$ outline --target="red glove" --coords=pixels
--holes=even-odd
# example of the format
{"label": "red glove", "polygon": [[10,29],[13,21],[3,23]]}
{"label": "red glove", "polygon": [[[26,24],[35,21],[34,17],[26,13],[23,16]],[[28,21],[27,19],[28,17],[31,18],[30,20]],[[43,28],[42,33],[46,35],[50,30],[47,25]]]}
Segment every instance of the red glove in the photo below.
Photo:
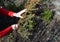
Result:
{"label": "red glove", "polygon": [[1,31],[0,32],[0,38],[1,38],[8,34],[13,30],[16,30],[18,28],[18,24],[13,24],[15,25],[12,25]]}
{"label": "red glove", "polygon": [[7,10],[3,8],[0,8],[0,13],[4,14],[2,15],[7,15],[13,17],[13,16],[22,18],[24,18],[20,15],[27,11],[27,9],[25,9],[17,13]]}
{"label": "red glove", "polygon": [[13,17],[14,12],[6,10],[7,9],[1,8],[0,9],[0,14],[7,15]]}

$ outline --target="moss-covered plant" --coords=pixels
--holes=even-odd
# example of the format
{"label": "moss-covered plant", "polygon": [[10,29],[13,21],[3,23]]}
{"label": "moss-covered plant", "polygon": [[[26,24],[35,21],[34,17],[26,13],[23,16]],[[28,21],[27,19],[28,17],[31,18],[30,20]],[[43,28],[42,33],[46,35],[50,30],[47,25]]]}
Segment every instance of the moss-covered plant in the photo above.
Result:
{"label": "moss-covered plant", "polygon": [[51,10],[48,10],[44,11],[40,17],[45,21],[46,21],[50,22],[52,18],[51,18],[53,14]]}
{"label": "moss-covered plant", "polygon": [[26,17],[22,20],[23,21],[19,23],[22,24],[20,26],[20,30],[18,30],[18,31],[23,38],[27,38],[28,40],[28,36],[33,34],[30,32],[29,31],[33,30],[34,25],[36,24],[34,20],[33,19],[35,15],[33,12],[34,11],[37,9],[35,7],[36,3],[31,1],[32,0],[28,0],[26,4],[25,3],[25,7],[27,10],[27,14],[26,12],[24,16]]}

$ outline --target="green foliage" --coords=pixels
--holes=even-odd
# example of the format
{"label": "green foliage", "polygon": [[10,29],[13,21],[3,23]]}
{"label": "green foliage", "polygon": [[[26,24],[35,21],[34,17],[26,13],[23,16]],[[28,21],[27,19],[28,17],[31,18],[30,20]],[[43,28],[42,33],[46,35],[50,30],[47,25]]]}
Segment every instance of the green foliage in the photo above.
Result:
{"label": "green foliage", "polygon": [[32,11],[36,10],[35,6],[37,3],[38,2],[34,2],[30,0],[27,0],[27,4],[26,2],[25,7],[27,9],[29,13],[32,13]]}
{"label": "green foliage", "polygon": [[28,13],[25,18],[20,24],[21,24],[20,27],[20,32],[19,30],[20,35],[24,38],[27,38],[28,40],[28,36],[31,35],[31,32],[28,32],[34,29],[33,28],[35,24],[34,19],[33,21],[34,14],[30,14]]}
{"label": "green foliage", "polygon": [[[27,3],[25,4],[25,7],[28,10],[27,12],[26,15],[24,15],[26,17],[22,20],[22,22],[20,21],[21,23],[20,24],[22,24],[22,25],[20,25],[20,30],[18,30],[20,34],[23,38],[30,39],[28,38],[29,35],[32,35],[32,32],[28,32],[34,29],[33,28],[36,23],[35,22],[33,19],[34,18],[35,14],[33,14],[33,11],[37,10],[35,9],[35,5],[37,4],[29,0],[27,1]],[[18,23],[19,23],[19,22]]]}
{"label": "green foliage", "polygon": [[45,10],[43,14],[42,12],[41,18],[44,20],[50,22],[48,21],[52,21],[51,20],[52,15],[53,15],[51,10],[46,10],[46,12]]}
{"label": "green foliage", "polygon": [[8,3],[7,7],[9,10],[16,11],[17,10],[16,6],[9,3]]}
{"label": "green foliage", "polygon": [[8,9],[13,11],[16,12],[23,9],[24,8],[23,5],[21,5],[18,7],[14,6],[16,5],[8,4],[7,7]]}

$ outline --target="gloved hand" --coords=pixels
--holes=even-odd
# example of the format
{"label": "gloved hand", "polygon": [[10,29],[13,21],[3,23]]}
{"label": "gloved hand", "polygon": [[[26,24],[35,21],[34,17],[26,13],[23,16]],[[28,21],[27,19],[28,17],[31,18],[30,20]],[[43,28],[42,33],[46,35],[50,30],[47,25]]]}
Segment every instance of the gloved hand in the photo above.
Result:
{"label": "gloved hand", "polygon": [[21,15],[25,12],[27,12],[27,9],[23,9],[23,10],[17,13],[14,13],[13,16],[21,18],[23,18]]}

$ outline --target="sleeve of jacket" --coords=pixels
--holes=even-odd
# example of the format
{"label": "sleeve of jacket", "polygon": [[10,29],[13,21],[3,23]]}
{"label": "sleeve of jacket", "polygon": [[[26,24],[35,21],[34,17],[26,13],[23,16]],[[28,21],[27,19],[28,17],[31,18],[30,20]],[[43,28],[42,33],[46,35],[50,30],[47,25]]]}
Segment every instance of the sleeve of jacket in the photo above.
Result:
{"label": "sleeve of jacket", "polygon": [[0,14],[1,14],[13,17],[14,12],[7,10],[3,8],[0,8]]}
{"label": "sleeve of jacket", "polygon": [[10,26],[5,29],[1,31],[0,32],[0,38],[1,38],[8,34],[13,30],[11,26]]}

